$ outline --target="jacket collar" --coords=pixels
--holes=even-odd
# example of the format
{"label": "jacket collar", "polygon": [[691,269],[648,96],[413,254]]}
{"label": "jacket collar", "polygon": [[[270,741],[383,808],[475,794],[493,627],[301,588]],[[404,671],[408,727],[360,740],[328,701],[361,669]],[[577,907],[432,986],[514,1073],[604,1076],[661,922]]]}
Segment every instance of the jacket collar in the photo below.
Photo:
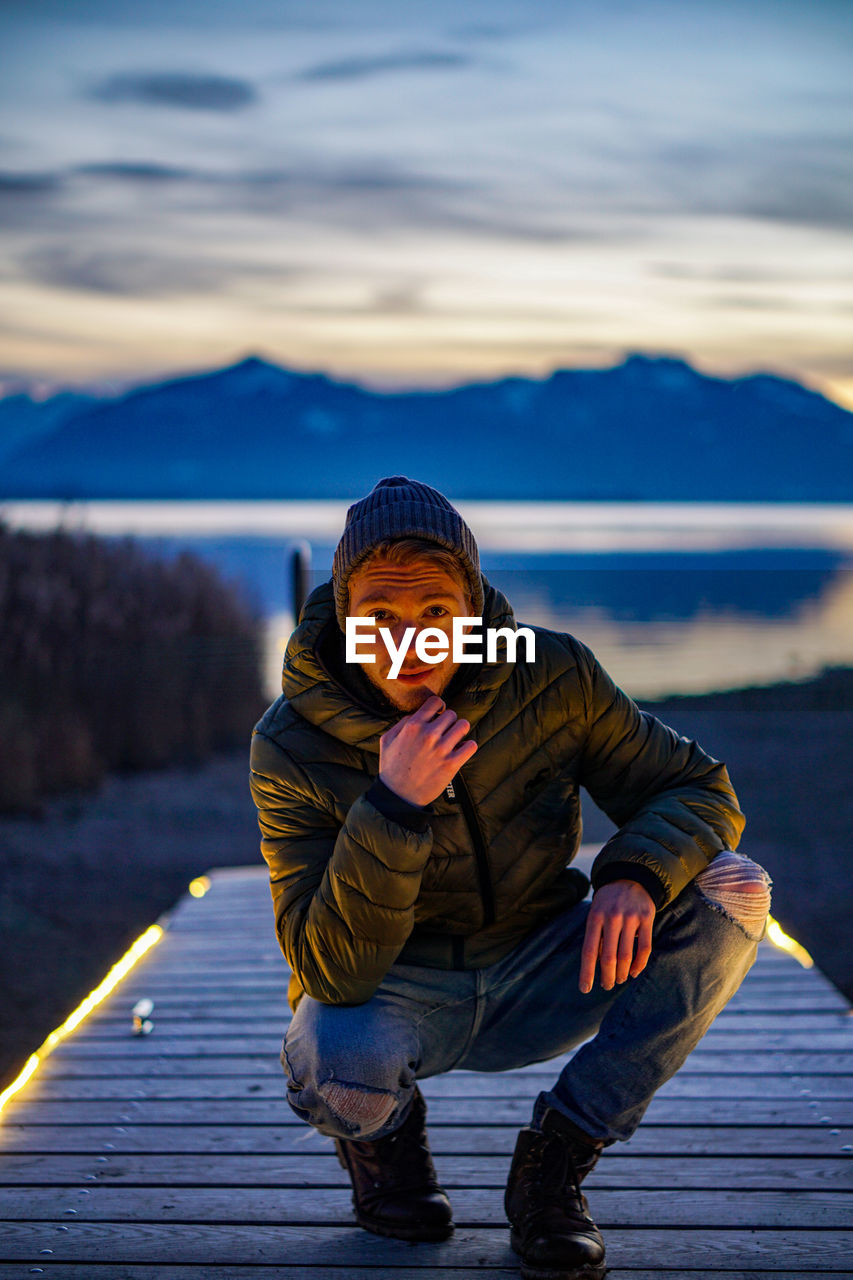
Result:
{"label": "jacket collar", "polygon": [[[282,689],[296,713],[346,744],[378,752],[380,737],[402,716],[356,671],[350,680],[346,668],[329,660],[341,637],[336,618],[332,580],[318,586],[306,600],[299,622],[288,643],[283,664]],[[449,706],[473,726],[486,715],[512,671],[512,664],[501,660],[461,666],[445,694]],[[483,613],[484,626],[517,628],[513,612],[506,598],[482,576],[485,599]]]}

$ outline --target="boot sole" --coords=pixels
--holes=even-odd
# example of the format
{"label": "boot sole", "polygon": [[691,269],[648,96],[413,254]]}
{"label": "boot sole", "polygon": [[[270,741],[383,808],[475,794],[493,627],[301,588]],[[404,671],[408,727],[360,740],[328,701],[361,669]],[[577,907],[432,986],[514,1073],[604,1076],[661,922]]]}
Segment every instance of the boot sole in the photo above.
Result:
{"label": "boot sole", "polygon": [[411,1242],[435,1242],[444,1240],[450,1237],[454,1230],[453,1222],[442,1226],[428,1227],[395,1228],[360,1216],[356,1213],[356,1221],[362,1228],[384,1237],[400,1239]]}
{"label": "boot sole", "polygon": [[605,1261],[598,1265],[587,1265],[577,1268],[561,1268],[528,1263],[524,1260],[519,1239],[513,1229],[510,1236],[511,1247],[521,1260],[520,1271],[523,1280],[603,1280],[608,1269]]}

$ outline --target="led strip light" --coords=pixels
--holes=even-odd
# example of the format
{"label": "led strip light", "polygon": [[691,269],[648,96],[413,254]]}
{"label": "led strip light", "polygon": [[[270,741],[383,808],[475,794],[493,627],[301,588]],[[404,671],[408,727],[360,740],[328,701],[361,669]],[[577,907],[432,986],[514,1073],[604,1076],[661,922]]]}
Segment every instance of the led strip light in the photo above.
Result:
{"label": "led strip light", "polygon": [[[57,1029],[50,1033],[39,1049],[30,1056],[18,1076],[0,1095],[0,1113],[9,1100],[17,1094],[32,1077],[40,1065],[59,1043],[75,1030],[161,938],[164,931],[160,925],[153,925],[135,941],[126,953],[109,971],[104,979],[81,1003]],[[792,956],[805,968],[812,968],[815,962],[805,949],[785,932],[774,918],[769,917],[766,937],[771,943]],[[210,887],[210,880],[205,875],[191,882],[189,890],[193,897],[203,897]]]}
{"label": "led strip light", "polygon": [[[164,932],[163,927],[156,924],[149,927],[131,946],[121,958],[108,972],[104,979],[80,1004],[59,1027],[52,1031],[42,1044],[27,1060],[20,1073],[10,1085],[0,1093],[0,1113],[9,1100],[15,1096],[33,1076],[41,1064],[63,1039],[78,1027],[84,1020],[115,988],[149,950],[159,942]],[[207,875],[194,879],[189,886],[190,895],[197,898],[203,897],[212,885]]]}

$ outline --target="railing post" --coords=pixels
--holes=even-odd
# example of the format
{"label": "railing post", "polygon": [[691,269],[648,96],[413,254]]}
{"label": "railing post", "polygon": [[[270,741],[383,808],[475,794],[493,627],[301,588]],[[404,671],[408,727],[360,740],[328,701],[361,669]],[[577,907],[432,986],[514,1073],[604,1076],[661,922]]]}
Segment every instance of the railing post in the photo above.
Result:
{"label": "railing post", "polygon": [[298,623],[300,614],[310,590],[311,548],[306,539],[291,544],[289,569],[291,593],[291,600],[294,624]]}

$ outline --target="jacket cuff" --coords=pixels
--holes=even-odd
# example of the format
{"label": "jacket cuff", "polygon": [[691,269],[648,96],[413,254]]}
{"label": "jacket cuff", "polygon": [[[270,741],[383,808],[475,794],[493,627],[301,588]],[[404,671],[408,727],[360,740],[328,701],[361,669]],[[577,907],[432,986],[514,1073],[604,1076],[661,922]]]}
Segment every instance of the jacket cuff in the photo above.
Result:
{"label": "jacket cuff", "polygon": [[653,899],[657,911],[667,903],[667,890],[658,876],[643,864],[625,860],[627,861],[606,863],[593,877],[593,886],[595,891],[606,884],[623,879],[634,881],[646,890]]}
{"label": "jacket cuff", "polygon": [[368,789],[365,797],[383,817],[400,825],[421,834],[429,829],[431,812],[407,801],[398,795],[377,777]]}

